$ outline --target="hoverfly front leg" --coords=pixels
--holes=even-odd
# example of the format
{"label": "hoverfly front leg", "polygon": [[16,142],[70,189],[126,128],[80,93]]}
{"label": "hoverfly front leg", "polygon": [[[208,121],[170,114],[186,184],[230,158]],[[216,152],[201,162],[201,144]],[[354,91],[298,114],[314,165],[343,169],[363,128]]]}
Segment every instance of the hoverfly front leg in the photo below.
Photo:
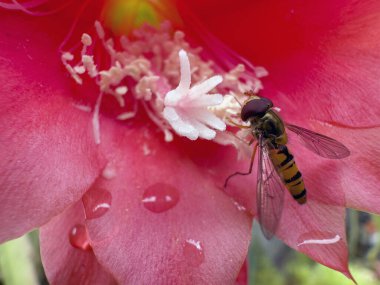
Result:
{"label": "hoverfly front leg", "polygon": [[246,129],[251,128],[250,126],[246,126],[239,124],[235,122],[230,118],[228,116],[227,120],[233,125],[241,129]]}
{"label": "hoverfly front leg", "polygon": [[[248,175],[252,173],[253,165],[254,160],[258,145],[258,143],[256,143],[253,150],[252,154],[249,168],[248,172],[236,172],[232,174],[227,177],[224,184],[224,188],[226,188],[229,180],[233,177],[237,175]],[[254,141],[254,139],[253,138],[250,142],[251,145]]]}

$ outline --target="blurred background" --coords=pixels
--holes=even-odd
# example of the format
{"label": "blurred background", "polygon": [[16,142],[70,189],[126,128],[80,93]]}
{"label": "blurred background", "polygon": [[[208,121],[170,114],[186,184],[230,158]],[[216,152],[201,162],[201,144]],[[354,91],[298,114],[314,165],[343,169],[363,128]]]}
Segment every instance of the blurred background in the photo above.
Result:
{"label": "blurred background", "polygon": [[[307,257],[291,249],[275,238],[268,242],[262,235],[259,227],[256,222],[253,228],[253,236],[249,254],[249,284],[262,285],[354,285],[354,283],[341,274],[314,262]],[[347,231],[350,254],[350,269],[359,285],[380,285],[380,217],[366,213],[351,210],[347,210]],[[44,274],[39,254],[38,231],[35,231],[16,240],[11,241],[0,246],[0,285],[47,285],[48,283]]]}

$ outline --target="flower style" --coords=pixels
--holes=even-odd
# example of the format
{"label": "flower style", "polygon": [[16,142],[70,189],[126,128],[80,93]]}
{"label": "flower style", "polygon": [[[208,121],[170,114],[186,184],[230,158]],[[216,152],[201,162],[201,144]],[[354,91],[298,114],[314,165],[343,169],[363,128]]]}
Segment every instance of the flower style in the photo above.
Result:
{"label": "flower style", "polygon": [[207,110],[207,106],[217,106],[223,102],[223,96],[219,94],[208,95],[207,93],[216,87],[223,80],[221,76],[214,76],[195,86],[190,89],[191,72],[189,60],[185,51],[181,50],[179,53],[181,69],[181,77],[179,85],[176,89],[171,91],[166,94],[164,103],[166,107],[163,112],[165,118],[178,134],[195,141],[198,137],[211,140],[216,137],[216,132],[207,127],[205,124],[223,132],[226,128],[226,124],[220,119]]}
{"label": "flower style", "polygon": [[[295,144],[290,144],[304,177],[309,193],[309,202],[301,208],[288,195],[277,235],[284,242],[314,259],[349,276],[347,247],[344,226],[345,207],[352,207],[377,213],[380,200],[377,190],[379,163],[372,159],[380,154],[376,144],[379,139],[379,114],[373,106],[378,105],[379,71],[376,62],[379,42],[371,34],[380,24],[375,12],[379,9],[378,1],[326,1],[295,5],[292,0],[279,4],[239,0],[232,6],[224,1],[159,2],[165,7],[152,5],[158,1],[114,1],[67,1],[61,8],[53,1],[3,2],[0,7],[43,16],[31,17],[14,11],[0,10],[0,25],[5,32],[0,33],[0,196],[1,242],[13,238],[41,225],[41,251],[47,276],[52,284],[233,284],[245,259],[250,238],[251,222],[256,213],[254,179],[250,177],[235,178],[224,192],[220,190],[227,175],[247,168],[249,160],[236,160],[236,149],[224,144],[234,144],[244,158],[245,152],[228,132],[220,132],[228,124],[228,131],[234,131],[227,118],[236,119],[239,105],[232,99],[248,89],[259,90],[282,109],[281,113],[287,121],[312,129],[341,141],[351,149],[352,155],[344,161],[328,161],[317,157]],[[264,65],[269,71],[269,75],[260,82],[259,77],[266,74],[262,68],[255,68],[214,39],[206,30],[212,31],[253,62]],[[140,15],[148,15],[150,26],[133,26],[127,19],[141,20]],[[185,32],[173,32],[160,21],[168,18],[174,27]],[[178,62],[179,50],[185,50],[190,60],[191,80],[185,53]],[[203,44],[203,51],[187,42]],[[174,13],[164,14],[177,8],[181,17]],[[144,13],[129,15],[135,9]],[[62,57],[56,55],[59,45]],[[50,16],[51,9],[59,11]],[[190,88],[190,81],[198,83]],[[228,21],[223,17],[229,11]]]}

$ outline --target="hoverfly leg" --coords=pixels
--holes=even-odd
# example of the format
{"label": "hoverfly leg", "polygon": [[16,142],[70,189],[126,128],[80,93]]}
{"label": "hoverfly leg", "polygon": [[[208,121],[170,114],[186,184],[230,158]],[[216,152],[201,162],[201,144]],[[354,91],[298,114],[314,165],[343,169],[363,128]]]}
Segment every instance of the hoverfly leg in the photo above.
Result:
{"label": "hoverfly leg", "polygon": [[248,126],[241,125],[235,122],[230,118],[227,118],[228,121],[233,125],[239,128],[244,129],[248,129],[252,127]]}
{"label": "hoverfly leg", "polygon": [[[224,188],[226,188],[228,183],[231,178],[237,175],[248,175],[252,173],[253,165],[254,160],[257,149],[258,143],[256,143],[253,150],[252,154],[249,168],[248,172],[236,172],[232,174],[227,177],[224,184]],[[251,145],[253,142],[252,140],[252,143],[250,142]]]}

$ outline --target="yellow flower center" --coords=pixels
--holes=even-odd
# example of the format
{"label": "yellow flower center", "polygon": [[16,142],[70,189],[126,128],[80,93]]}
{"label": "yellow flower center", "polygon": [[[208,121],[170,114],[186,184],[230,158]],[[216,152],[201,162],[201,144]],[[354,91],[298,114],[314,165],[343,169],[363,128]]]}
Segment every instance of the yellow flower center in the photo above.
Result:
{"label": "yellow flower center", "polygon": [[111,30],[116,35],[129,35],[134,30],[139,28],[144,24],[149,24],[150,26],[157,27],[163,20],[168,20],[175,26],[179,25],[181,22],[177,11],[171,0],[112,0],[106,2],[102,12],[102,21],[103,25]]}

